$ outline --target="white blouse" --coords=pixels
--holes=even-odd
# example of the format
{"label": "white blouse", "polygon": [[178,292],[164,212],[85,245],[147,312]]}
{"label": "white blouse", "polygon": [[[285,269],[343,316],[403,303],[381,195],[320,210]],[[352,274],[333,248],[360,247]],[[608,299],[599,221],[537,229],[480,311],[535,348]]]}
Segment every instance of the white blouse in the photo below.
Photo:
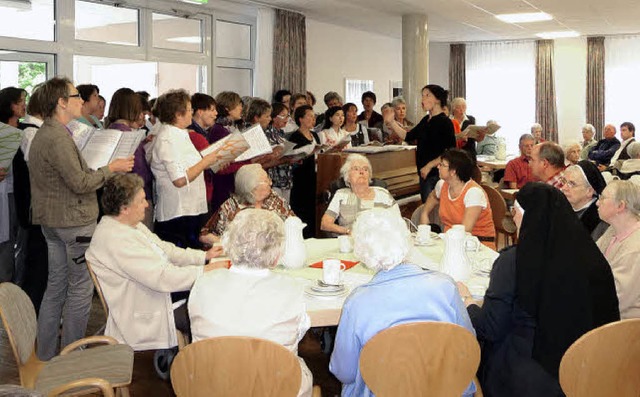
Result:
{"label": "white blouse", "polygon": [[[202,157],[193,145],[186,130],[183,130],[171,125],[163,124],[159,129],[153,145],[150,166],[155,178],[156,196],[155,216],[156,220],[161,222],[184,216],[190,216],[202,214],[207,212],[206,191],[203,173],[188,183],[187,170],[194,165],[201,161]],[[187,179],[187,184],[179,189],[172,182],[183,177]]]}

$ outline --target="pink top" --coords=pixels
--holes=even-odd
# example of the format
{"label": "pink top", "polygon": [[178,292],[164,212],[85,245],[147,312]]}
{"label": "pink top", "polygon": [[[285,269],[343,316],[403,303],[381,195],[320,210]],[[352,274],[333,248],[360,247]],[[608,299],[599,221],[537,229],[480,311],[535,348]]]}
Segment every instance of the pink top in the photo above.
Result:
{"label": "pink top", "polygon": [[618,245],[632,234],[637,230],[640,229],[640,222],[636,222],[636,224],[628,231],[624,233],[620,234],[616,234],[610,241],[605,251],[604,255],[608,258],[611,250],[617,245]]}

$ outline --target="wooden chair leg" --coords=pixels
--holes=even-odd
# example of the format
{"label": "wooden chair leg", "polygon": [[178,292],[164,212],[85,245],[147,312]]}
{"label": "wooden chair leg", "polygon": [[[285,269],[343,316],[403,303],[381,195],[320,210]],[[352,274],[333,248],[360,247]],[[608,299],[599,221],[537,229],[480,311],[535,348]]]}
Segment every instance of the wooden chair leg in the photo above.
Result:
{"label": "wooden chair leg", "polygon": [[116,389],[116,397],[130,397],[129,389],[128,386],[124,386]]}

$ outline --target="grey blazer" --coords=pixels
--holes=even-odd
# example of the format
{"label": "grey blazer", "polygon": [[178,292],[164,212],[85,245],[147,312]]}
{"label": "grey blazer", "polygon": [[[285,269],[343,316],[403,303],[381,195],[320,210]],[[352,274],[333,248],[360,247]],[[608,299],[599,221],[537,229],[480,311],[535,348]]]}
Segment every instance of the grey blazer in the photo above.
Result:
{"label": "grey blazer", "polygon": [[98,216],[98,203],[95,191],[103,185],[110,172],[107,166],[103,167],[96,171],[90,170],[74,142],[68,129],[58,121],[52,118],[47,118],[36,134],[31,145],[29,167],[30,173],[32,217],[33,224],[38,224],[49,227],[74,227],[87,225],[96,221]]}

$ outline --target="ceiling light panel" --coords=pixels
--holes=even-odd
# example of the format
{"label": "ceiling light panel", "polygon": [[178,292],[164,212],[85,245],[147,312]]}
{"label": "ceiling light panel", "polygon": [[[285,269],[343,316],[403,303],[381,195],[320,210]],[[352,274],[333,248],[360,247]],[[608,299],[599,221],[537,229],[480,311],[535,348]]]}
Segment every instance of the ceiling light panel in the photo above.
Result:
{"label": "ceiling light panel", "polygon": [[499,14],[495,17],[504,22],[511,23],[527,23],[543,21],[548,21],[553,19],[552,15],[542,12],[537,12],[533,13],[527,13],[505,14]]}

